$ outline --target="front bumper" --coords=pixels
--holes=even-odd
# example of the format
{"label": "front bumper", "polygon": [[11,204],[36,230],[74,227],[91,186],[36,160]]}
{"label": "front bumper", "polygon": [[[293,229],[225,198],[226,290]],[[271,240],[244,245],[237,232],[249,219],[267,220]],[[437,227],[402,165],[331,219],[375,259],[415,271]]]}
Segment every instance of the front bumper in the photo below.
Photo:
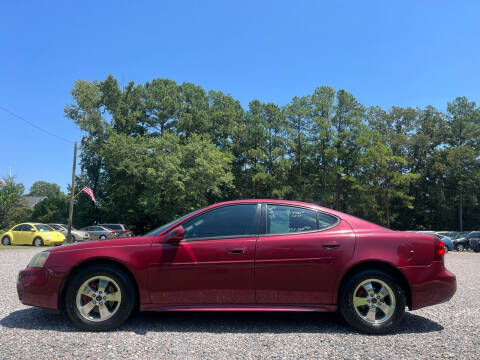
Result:
{"label": "front bumper", "polygon": [[431,266],[421,267],[407,267],[401,268],[402,271],[406,276],[410,283],[412,302],[411,310],[416,310],[424,307],[442,303],[450,300],[456,292],[456,276],[445,268],[443,262],[432,262]]}
{"label": "front bumper", "polygon": [[25,305],[36,306],[48,309],[58,310],[58,297],[64,273],[43,267],[44,268],[26,268],[20,271],[17,278],[17,293],[20,301]]}

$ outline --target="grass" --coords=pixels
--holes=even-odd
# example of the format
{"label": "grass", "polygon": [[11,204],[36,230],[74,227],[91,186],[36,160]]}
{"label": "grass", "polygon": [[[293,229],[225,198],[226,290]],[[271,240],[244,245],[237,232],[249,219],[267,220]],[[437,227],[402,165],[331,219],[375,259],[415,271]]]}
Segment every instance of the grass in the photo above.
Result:
{"label": "grass", "polygon": [[[10,245],[4,246],[6,245],[0,245],[0,250],[7,250],[24,249],[40,249],[40,247],[36,247],[29,245]],[[42,248],[44,248],[43,246]]]}

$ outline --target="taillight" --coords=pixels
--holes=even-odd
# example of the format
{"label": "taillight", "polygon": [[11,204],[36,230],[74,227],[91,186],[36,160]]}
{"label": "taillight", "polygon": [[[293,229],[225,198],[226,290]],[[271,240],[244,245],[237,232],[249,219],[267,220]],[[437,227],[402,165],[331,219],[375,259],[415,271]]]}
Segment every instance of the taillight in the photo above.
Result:
{"label": "taillight", "polygon": [[115,235],[116,234],[115,231],[111,231],[110,233],[111,235]]}
{"label": "taillight", "polygon": [[434,261],[442,261],[445,254],[445,243],[436,237],[434,237]]}
{"label": "taillight", "polygon": [[125,234],[127,231],[126,230],[122,230],[122,234]]}

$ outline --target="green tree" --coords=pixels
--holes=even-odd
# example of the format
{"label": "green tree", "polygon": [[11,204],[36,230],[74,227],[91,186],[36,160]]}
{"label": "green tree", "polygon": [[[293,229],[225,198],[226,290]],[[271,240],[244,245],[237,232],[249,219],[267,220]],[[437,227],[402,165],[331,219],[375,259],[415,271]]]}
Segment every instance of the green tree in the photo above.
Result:
{"label": "green tree", "polygon": [[43,181],[36,181],[30,188],[29,195],[32,196],[43,196],[50,197],[59,196],[63,193],[60,188],[61,187],[54,183],[50,183]]}
{"label": "green tree", "polygon": [[62,223],[66,223],[68,218],[69,205],[69,201],[68,197],[64,194],[57,195],[51,196],[41,201],[34,206],[31,216],[32,221],[40,222],[45,223],[53,223],[57,222]]}
{"label": "green tree", "polygon": [[285,107],[286,117],[286,125],[289,139],[288,144],[289,154],[291,161],[291,165],[292,177],[290,181],[296,185],[293,192],[293,196],[299,199],[306,200],[308,196],[305,190],[305,169],[307,166],[306,162],[310,159],[310,141],[309,136],[311,133],[313,125],[311,103],[310,97],[306,96],[302,97],[294,97],[290,103]]}
{"label": "green tree", "polygon": [[17,223],[27,221],[30,215],[30,210],[26,207],[23,196],[24,190],[24,184],[16,182],[14,176],[6,177],[5,185],[0,188],[0,229],[8,229]]}
{"label": "green tree", "polygon": [[463,212],[465,194],[473,194],[470,191],[476,182],[472,180],[477,178],[480,152],[479,148],[480,144],[480,109],[476,108],[476,102],[469,102],[466,97],[459,97],[447,105],[448,116],[447,119],[447,137],[446,141],[450,148],[445,149],[446,154],[445,158],[448,165],[448,173],[456,187],[456,196],[458,207],[458,229],[463,232]]}

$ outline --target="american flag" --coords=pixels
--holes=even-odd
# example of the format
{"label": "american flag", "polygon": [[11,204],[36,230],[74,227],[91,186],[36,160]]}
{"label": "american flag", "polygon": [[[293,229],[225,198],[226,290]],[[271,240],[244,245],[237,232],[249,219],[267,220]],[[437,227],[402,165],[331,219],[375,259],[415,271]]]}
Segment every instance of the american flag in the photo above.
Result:
{"label": "american flag", "polygon": [[85,186],[80,190],[83,192],[87,194],[95,204],[97,203],[92,189],[90,187],[86,186]]}

